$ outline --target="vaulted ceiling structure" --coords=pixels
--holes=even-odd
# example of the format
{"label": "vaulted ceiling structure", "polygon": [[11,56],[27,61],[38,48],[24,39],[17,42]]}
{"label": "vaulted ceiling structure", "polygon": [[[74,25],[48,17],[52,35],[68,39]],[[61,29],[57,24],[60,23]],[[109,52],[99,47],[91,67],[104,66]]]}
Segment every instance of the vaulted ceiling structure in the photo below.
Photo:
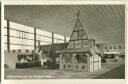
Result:
{"label": "vaulted ceiling structure", "polygon": [[88,35],[89,38],[91,39],[95,39],[96,41],[96,43],[120,43],[124,42],[125,38],[125,6],[123,5],[6,5],[5,8],[5,19],[8,20],[16,22],[22,24],[37,28],[47,31],[56,33],[62,35],[70,37],[73,29],[75,25],[77,19],[76,14],[78,8],[80,11],[80,20],[84,28],[84,29]]}

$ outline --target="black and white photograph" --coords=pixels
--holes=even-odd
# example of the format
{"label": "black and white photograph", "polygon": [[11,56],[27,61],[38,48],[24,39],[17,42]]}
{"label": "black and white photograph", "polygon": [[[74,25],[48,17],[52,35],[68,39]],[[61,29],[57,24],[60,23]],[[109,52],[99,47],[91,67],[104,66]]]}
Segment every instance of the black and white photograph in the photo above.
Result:
{"label": "black and white photograph", "polygon": [[109,4],[105,5],[89,4],[82,5],[78,5],[4,5],[4,79],[17,79],[15,80],[22,79],[80,79],[125,79],[125,20],[125,4]]}
{"label": "black and white photograph", "polygon": [[0,84],[1,84],[1,0],[0,2]]}

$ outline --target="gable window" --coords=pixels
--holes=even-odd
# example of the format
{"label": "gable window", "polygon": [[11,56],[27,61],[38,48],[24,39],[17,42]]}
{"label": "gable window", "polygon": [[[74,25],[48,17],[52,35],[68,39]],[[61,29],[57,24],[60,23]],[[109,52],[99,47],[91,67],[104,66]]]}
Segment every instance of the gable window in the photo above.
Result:
{"label": "gable window", "polygon": [[121,46],[119,46],[119,49],[121,49]]}
{"label": "gable window", "polygon": [[109,49],[112,49],[112,46],[110,46]]}

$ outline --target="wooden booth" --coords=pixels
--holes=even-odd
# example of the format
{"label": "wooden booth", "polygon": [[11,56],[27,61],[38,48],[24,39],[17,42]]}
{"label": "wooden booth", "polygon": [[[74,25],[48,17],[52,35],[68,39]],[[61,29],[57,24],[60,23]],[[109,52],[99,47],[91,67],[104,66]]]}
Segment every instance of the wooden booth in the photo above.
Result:
{"label": "wooden booth", "polygon": [[60,62],[59,66],[60,70],[71,70],[84,71],[88,71],[90,72],[96,70],[101,69],[101,54],[99,50],[98,49],[95,44],[95,40],[90,40],[87,35],[80,21],[79,16],[79,12],[78,10],[77,16],[77,20],[71,36],[66,49],[62,50],[59,52],[60,54],[59,58]]}

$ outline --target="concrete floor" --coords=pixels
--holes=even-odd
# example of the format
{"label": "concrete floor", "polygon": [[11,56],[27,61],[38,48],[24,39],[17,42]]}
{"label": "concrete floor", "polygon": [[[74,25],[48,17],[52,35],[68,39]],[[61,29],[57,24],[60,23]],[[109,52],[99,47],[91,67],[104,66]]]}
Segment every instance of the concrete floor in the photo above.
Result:
{"label": "concrete floor", "polygon": [[107,72],[102,74],[103,75],[99,75],[99,76],[95,78],[98,79],[109,79],[107,78],[116,79],[114,78],[119,79],[124,79],[125,77],[125,64],[124,64],[122,65],[121,65]]}
{"label": "concrete floor", "polygon": [[47,70],[40,67],[33,68],[19,69],[5,69],[5,79],[123,79],[125,75],[125,66],[124,62],[114,62],[110,63],[106,63],[102,64],[102,69],[97,71],[91,72],[85,72],[75,71],[71,71],[55,70]]}

